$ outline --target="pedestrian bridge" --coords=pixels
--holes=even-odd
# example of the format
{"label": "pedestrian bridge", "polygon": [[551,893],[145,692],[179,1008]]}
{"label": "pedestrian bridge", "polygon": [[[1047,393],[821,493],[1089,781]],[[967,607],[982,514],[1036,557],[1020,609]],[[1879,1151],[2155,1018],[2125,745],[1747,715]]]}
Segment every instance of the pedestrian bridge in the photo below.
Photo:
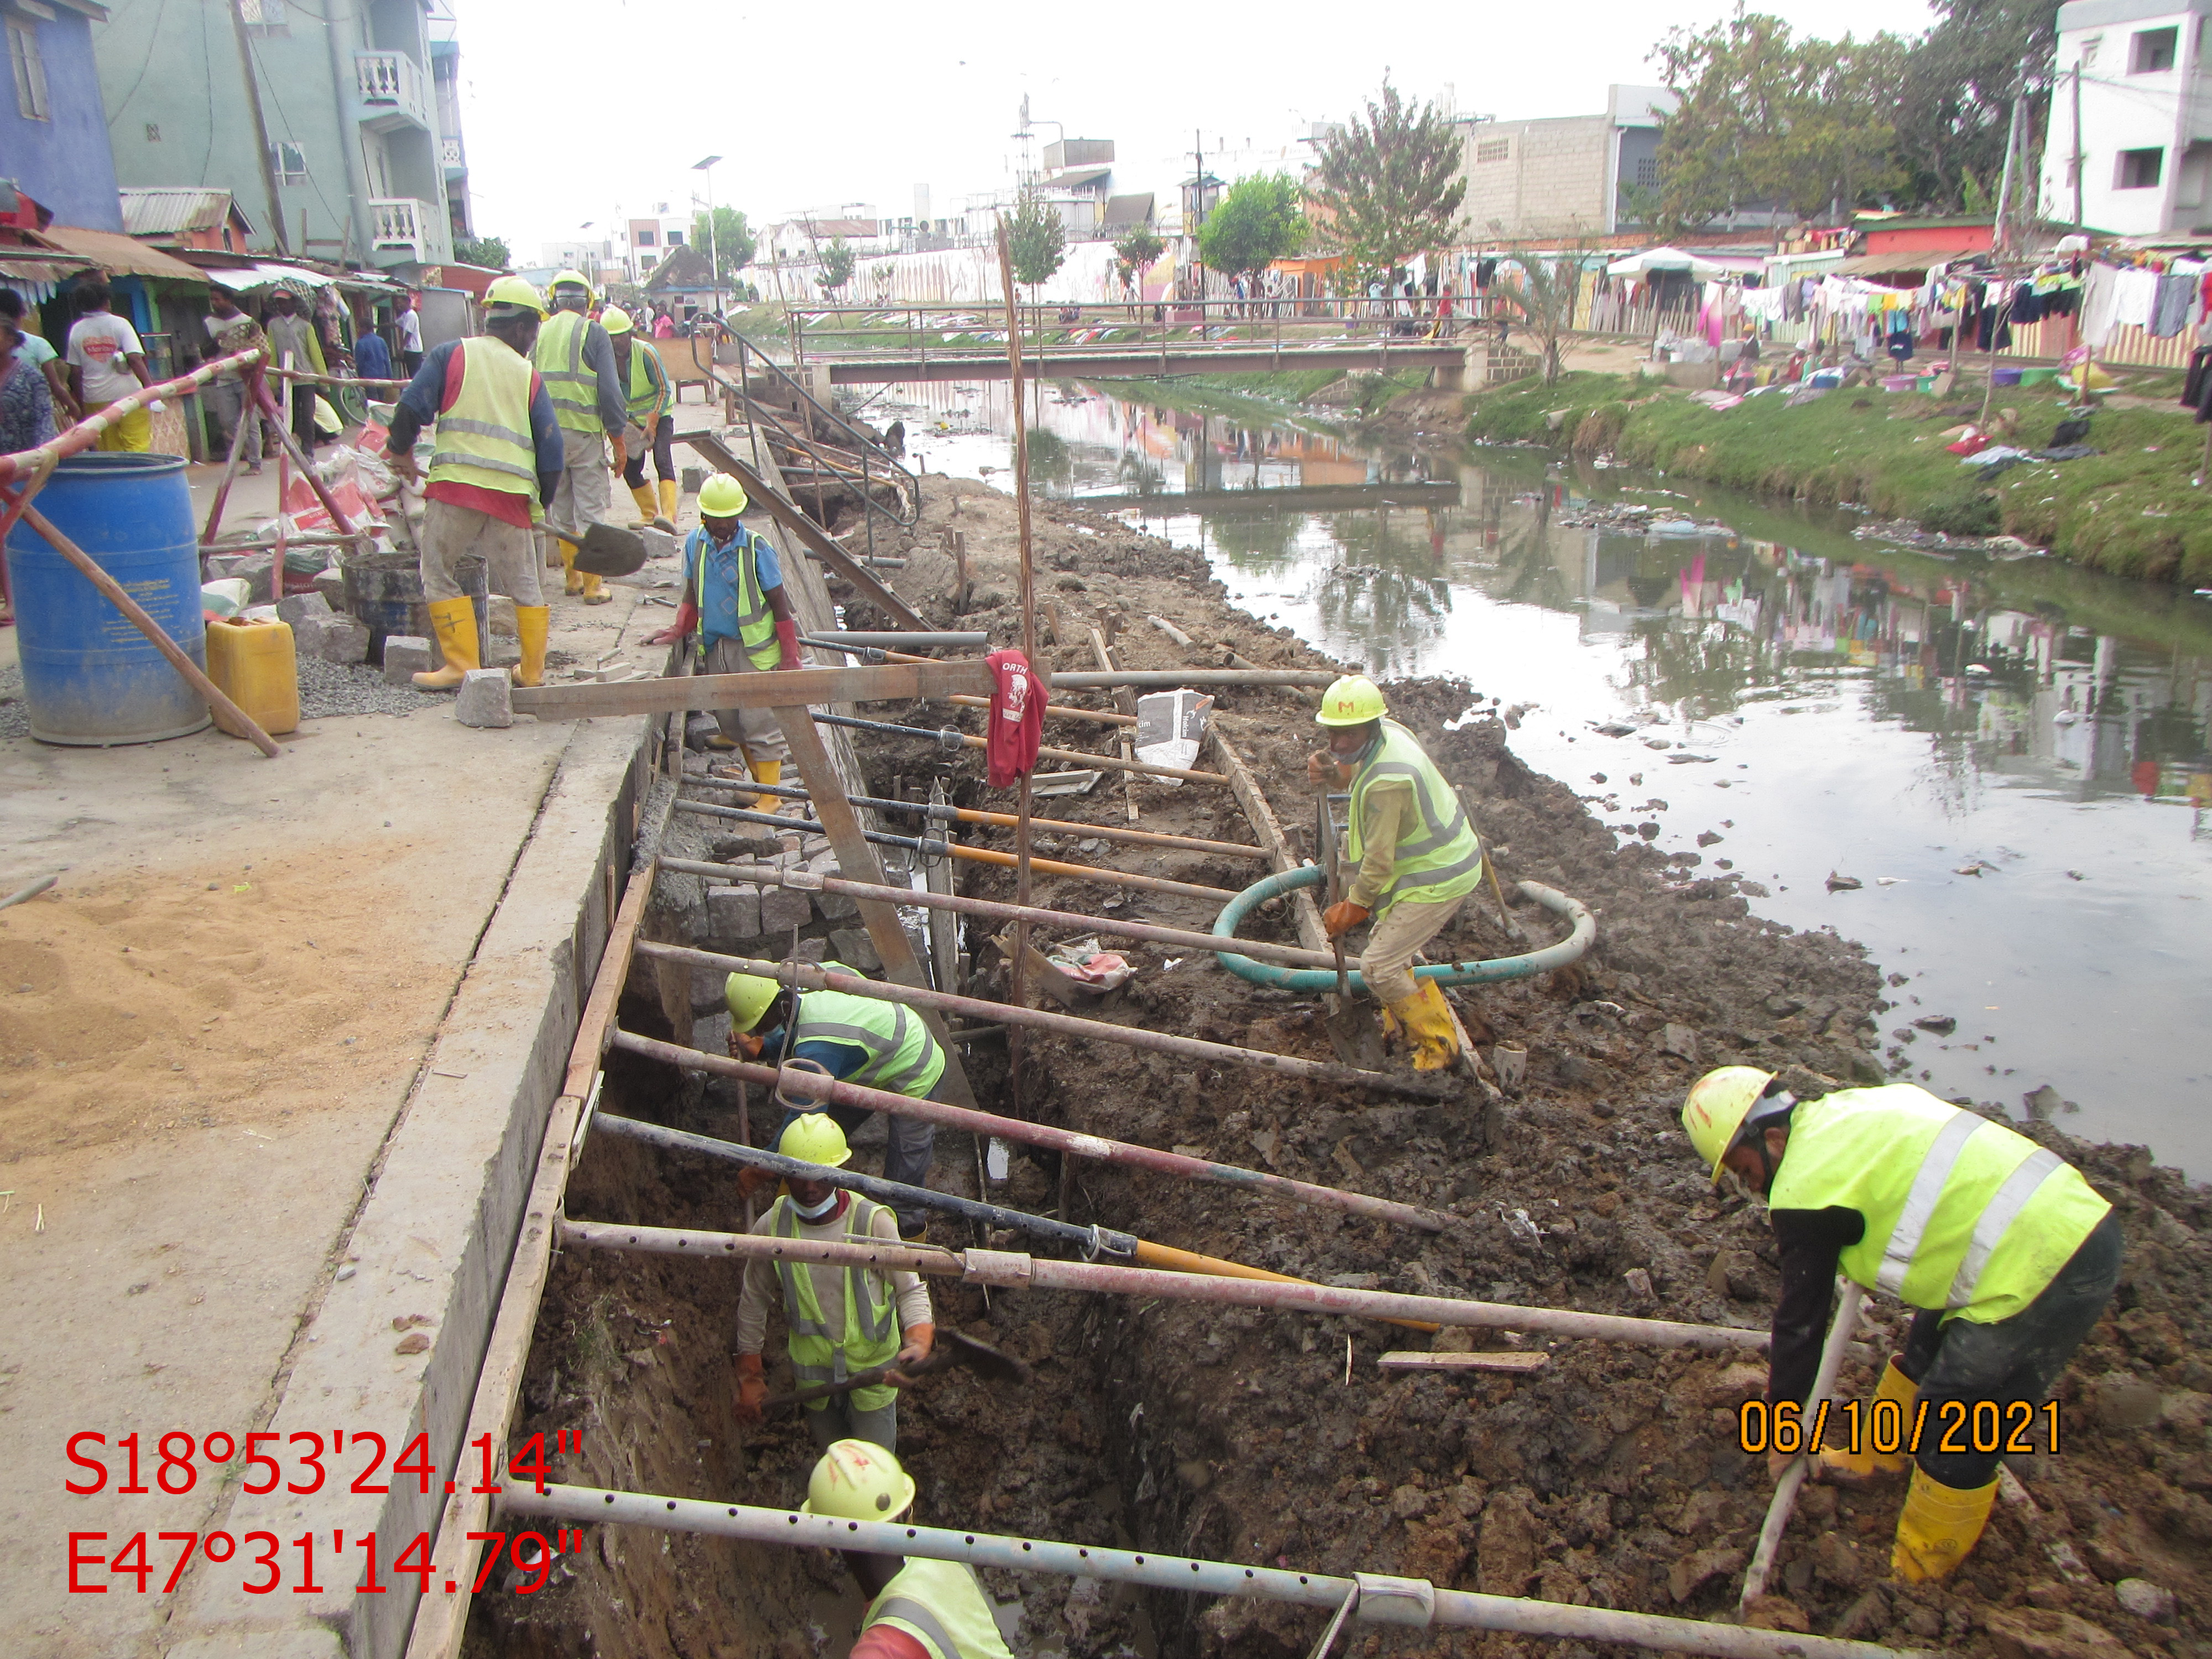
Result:
{"label": "pedestrian bridge", "polygon": [[[1191,341],[1136,346],[1025,347],[1022,356],[1025,379],[1150,378],[1194,374],[1247,374],[1330,368],[1340,373],[1431,369],[1463,374],[1468,356],[1465,344],[1430,341],[1393,342],[1386,337],[1358,344]],[[961,349],[936,351],[902,346],[882,350],[807,351],[807,368],[836,385],[923,381],[944,383],[1006,379],[1010,369],[1004,349]]]}

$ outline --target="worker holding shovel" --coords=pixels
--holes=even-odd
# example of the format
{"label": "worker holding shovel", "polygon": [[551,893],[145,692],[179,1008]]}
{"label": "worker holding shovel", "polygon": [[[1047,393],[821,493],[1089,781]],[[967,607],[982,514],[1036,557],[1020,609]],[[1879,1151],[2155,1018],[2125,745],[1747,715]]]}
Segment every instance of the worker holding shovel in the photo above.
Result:
{"label": "worker holding shovel", "polygon": [[[787,1323],[788,1352],[800,1388],[839,1384],[882,1367],[918,1366],[931,1357],[935,1331],[927,1288],[917,1273],[785,1261],[755,1257],[746,1267],[738,1316],[737,1414],[741,1421],[760,1421],[769,1396],[763,1358],[769,1306],[781,1296]],[[752,1227],[754,1234],[840,1243],[872,1241],[898,1243],[896,1220],[890,1208],[825,1181],[790,1176],[787,1189]],[[896,1451],[897,1390],[910,1380],[892,1368],[873,1383],[805,1402],[807,1425],[819,1446],[856,1438]],[[844,1133],[826,1113],[817,1111],[795,1117],[778,1139],[777,1150],[785,1157],[841,1169],[852,1157]]]}
{"label": "worker holding shovel", "polygon": [[1410,968],[1413,957],[1446,925],[1483,878],[1481,844],[1458,797],[1409,730],[1388,719],[1384,695],[1365,677],[1346,676],[1330,685],[1315,720],[1328,732],[1328,746],[1309,756],[1308,779],[1317,785],[1351,792],[1347,853],[1358,869],[1348,896],[1326,910],[1322,921],[1332,940],[1375,917],[1359,967],[1367,989],[1385,1006],[1387,1027],[1403,1032],[1412,1046],[1416,1071],[1443,1070],[1460,1054],[1456,1024],[1434,981],[1417,981]]}

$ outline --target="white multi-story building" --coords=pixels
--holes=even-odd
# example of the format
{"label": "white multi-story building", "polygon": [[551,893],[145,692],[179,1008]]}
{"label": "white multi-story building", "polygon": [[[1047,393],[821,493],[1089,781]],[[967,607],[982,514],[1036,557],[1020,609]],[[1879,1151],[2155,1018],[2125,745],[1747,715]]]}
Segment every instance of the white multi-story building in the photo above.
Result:
{"label": "white multi-story building", "polygon": [[[2212,66],[2206,62],[2206,23],[2212,0],[2071,0],[2058,9],[2057,72],[2042,167],[2040,209],[2045,217],[2066,223],[2079,216],[2090,228],[2132,236],[2212,226]],[[2074,114],[2078,76],[2079,146]]]}

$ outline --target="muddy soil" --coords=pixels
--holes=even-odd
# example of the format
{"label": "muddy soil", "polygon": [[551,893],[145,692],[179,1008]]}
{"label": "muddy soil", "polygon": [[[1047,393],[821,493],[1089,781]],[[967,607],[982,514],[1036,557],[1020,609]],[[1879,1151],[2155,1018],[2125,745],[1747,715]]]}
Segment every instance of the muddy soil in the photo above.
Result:
{"label": "muddy soil", "polygon": [[[1759,1206],[1709,1189],[1675,1124],[1682,1090],[1707,1065],[1747,1060],[1794,1071],[1802,1091],[1879,1079],[1880,970],[1832,932],[1795,933],[1751,914],[1755,885],[1645,845],[1636,811],[1664,776],[1587,798],[1521,765],[1510,747],[1510,687],[1431,681],[1388,687],[1394,708],[1473,802],[1503,877],[1557,886],[1593,908],[1599,942],[1579,964],[1544,978],[1453,994],[1480,1051],[1526,1050],[1525,1084],[1422,1106],[1060,1037],[1026,1043],[1021,1107],[1042,1120],[1450,1210],[1464,1225],[1443,1237],[1085,1165],[1076,1172],[1074,1218],[1327,1282],[1763,1327],[1779,1283]],[[939,1286],[941,1316],[1030,1357],[1037,1382],[995,1394],[957,1374],[908,1394],[902,1442],[927,1521],[1320,1570],[1413,1574],[1455,1588],[1706,1618],[1728,1616],[1771,1489],[1763,1460],[1737,1448],[1737,1406],[1764,1386],[1763,1364],[1569,1342],[1528,1377],[1384,1375],[1377,1358],[1426,1339],[1365,1322]],[[2212,1656],[2209,1324],[2212,1196],[2134,1148],[2077,1143],[2040,1121],[2014,1126],[2076,1162],[2119,1210],[2130,1244],[2119,1296],[2061,1382],[2063,1443],[2014,1464],[2033,1508],[2003,1504],[1966,1568],[1935,1588],[1887,1583],[1887,1552],[1903,1487],[1809,1491],[1787,1535],[1759,1623],[1978,1655]],[[741,1433],[731,1418],[728,1351],[738,1275],[716,1265],[570,1255],[557,1261],[528,1376],[524,1430],[586,1428],[569,1480],[781,1505],[799,1498],[812,1448],[795,1423]],[[841,1654],[857,1600],[826,1558],[602,1530],[547,1595],[479,1598],[472,1654]],[[1037,586],[1055,668],[1094,667],[1088,626],[1114,617],[1122,667],[1217,665],[1226,649],[1262,665],[1338,666],[1228,606],[1199,558],[1106,517],[1036,503]],[[1024,1620],[1018,1651],[1289,1656],[1310,1649],[1322,1619],[1267,1603],[1129,1597],[1098,1586],[988,1575]],[[1243,982],[1205,957],[1133,946],[1137,978],[1085,1012],[1114,1021],[1326,1058],[1315,1004]],[[1012,501],[974,484],[934,478],[902,591],[939,625],[954,621],[952,561],[933,550],[944,531],[964,532],[972,596],[960,624],[1018,639]],[[738,1225],[728,1174],[597,1139],[571,1186],[572,1215],[687,1225]],[[1310,817],[1310,704],[1292,692],[1224,694],[1215,715],[1289,825]],[[736,1133],[726,1103],[617,1055],[607,1093],[628,1109],[723,1135]],[[1249,841],[1227,791],[1137,785],[1146,828]],[[1213,903],[1039,878],[1038,902],[1203,927]],[[919,742],[863,749],[873,787],[939,772],[964,802],[998,805],[972,762]],[[1150,854],[1103,842],[1062,854],[1230,888],[1255,878],[1254,866],[1199,854]],[[1508,1637],[1362,1635],[1354,1652],[1505,1654],[1550,1645]],[[1438,947],[1462,958],[1522,950],[1487,896],[1473,900]],[[1884,1304],[1844,1384],[1863,1396],[1905,1322]],[[1006,1202],[1039,1211],[1057,1202],[1057,1165],[1018,1158]],[[1007,1108],[1005,1048],[975,1044],[970,1074],[986,1107]],[[1060,818],[1126,823],[1120,785],[1051,804]],[[2126,1611],[2117,1585],[2131,1579],[2171,1590],[2179,1609],[2160,1618]],[[1012,872],[966,868],[963,890],[1011,897]],[[939,1138],[939,1184],[973,1158],[964,1136]],[[1105,750],[1099,728],[1053,722],[1048,741]],[[1559,924],[1523,902],[1510,925],[1548,940]],[[1004,994],[1005,966],[980,947],[980,994]],[[935,726],[957,712],[942,706],[881,715]],[[624,1019],[654,1029],[644,997]],[[1194,637],[1176,647],[1150,615]]]}

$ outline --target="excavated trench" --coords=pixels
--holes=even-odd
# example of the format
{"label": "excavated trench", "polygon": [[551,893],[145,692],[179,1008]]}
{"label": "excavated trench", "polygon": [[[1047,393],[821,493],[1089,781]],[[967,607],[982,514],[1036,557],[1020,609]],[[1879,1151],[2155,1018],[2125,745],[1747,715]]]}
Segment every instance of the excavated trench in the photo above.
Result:
{"label": "excavated trench", "polygon": [[[1761,1328],[1779,1286],[1770,1232],[1757,1205],[1710,1190],[1675,1125],[1682,1089],[1706,1065],[1759,1060],[1806,1092],[1880,1079],[1881,972],[1848,940],[1761,920],[1749,884],[1613,832],[1564,785],[1525,769],[1466,685],[1431,680],[1389,687],[1394,708],[1469,798],[1501,873],[1571,892],[1598,916],[1598,945],[1568,970],[1455,996],[1480,1051],[1525,1050],[1524,1085],[1420,1104],[1054,1036],[1026,1045],[1023,1103],[1039,1120],[1449,1211],[1458,1224],[1437,1235],[1087,1163],[1075,1171],[1073,1219],[1324,1282]],[[1401,1573],[1455,1588],[1704,1619],[1728,1617],[1771,1489],[1763,1462],[1736,1445],[1736,1407],[1764,1386],[1763,1364],[1622,1345],[1439,1337],[1436,1345],[1545,1351],[1528,1375],[1385,1374],[1378,1358],[1430,1339],[1369,1322],[1071,1294],[995,1291],[936,1281],[939,1316],[1032,1362],[1025,1389],[947,1372],[904,1395],[901,1443],[926,1522],[1325,1571]],[[1809,1490],[1784,1541],[1764,1622],[1899,1645],[2051,1659],[2208,1659],[2212,1527],[2212,1195],[2136,1149],[2075,1141],[2046,1121],[2013,1125],[2076,1162],[2117,1207],[2130,1243],[2119,1295],[2059,1385],[2066,1443],[2015,1462],[2033,1509],[2004,1504],[1966,1566],[1936,1586],[1886,1582],[1900,1488]],[[722,1261],[571,1251],[556,1257],[524,1385],[517,1434],[580,1430],[584,1451],[556,1465],[572,1483],[733,1502],[795,1504],[814,1454],[802,1423],[736,1424],[730,1357],[739,1271]],[[480,1659],[842,1656],[860,1603],[841,1565],[823,1553],[597,1527],[534,1595],[501,1585],[476,1601],[466,1651]],[[1291,1659],[1310,1650],[1324,1620],[1311,1610],[985,1571],[1017,1653]],[[1182,553],[1110,520],[1052,509],[1040,526],[1040,557],[1117,610],[1170,611],[1270,667],[1316,665],[1311,651],[1230,611]],[[1233,979],[1206,956],[1137,947],[1134,980],[1088,1012],[1099,1018],[1318,1058],[1329,1054],[1315,1003]],[[708,1229],[742,1225],[729,1168],[603,1135],[588,1142],[568,1194],[575,1218]],[[726,1086],[611,1054],[601,1107],[724,1138],[738,1132]],[[1304,710],[1254,692],[1224,696],[1215,712],[1279,810],[1303,800]],[[626,1028],[718,1049],[711,983],[668,989],[639,970],[621,1012]],[[1535,908],[1470,903],[1440,944],[1455,959],[1509,954],[1554,933]],[[1338,1654],[1589,1654],[1530,1638],[1353,1630]],[[975,762],[896,742],[863,750],[873,793],[942,773],[961,801],[985,804]],[[1248,841],[1226,791],[1148,794],[1146,827]],[[1107,847],[1090,860],[1234,888],[1252,869],[1190,852],[1116,859]],[[1878,1308],[1840,1386],[1863,1397],[1904,1323],[1894,1304]],[[994,1201],[1050,1213],[1060,1172],[1018,1152]],[[671,877],[653,937],[715,947],[696,893]],[[1004,1046],[965,1047],[979,1105],[1012,1113]],[[1204,901],[1146,894],[1112,912],[1187,927],[1211,922]],[[1012,505],[969,493],[963,521],[982,572]],[[939,1133],[939,1184],[974,1191],[972,1142]],[[1038,903],[1099,914],[1102,889],[1040,878]],[[1097,824],[1123,821],[1105,790],[1053,809]],[[1125,666],[1175,666],[1166,643],[1129,633]],[[1012,872],[965,869],[962,890],[1011,898]],[[994,951],[978,943],[976,995],[1006,993]],[[678,820],[680,857],[713,852],[713,835]],[[943,708],[884,710],[883,719],[941,725]],[[975,1243],[967,1224],[938,1221],[939,1243]],[[2172,1592],[2172,1608],[2122,1589],[2130,1580]],[[1070,638],[1057,666],[1091,665]],[[1291,939],[1284,915],[1249,930]],[[755,1141],[775,1127],[755,1100]]]}

